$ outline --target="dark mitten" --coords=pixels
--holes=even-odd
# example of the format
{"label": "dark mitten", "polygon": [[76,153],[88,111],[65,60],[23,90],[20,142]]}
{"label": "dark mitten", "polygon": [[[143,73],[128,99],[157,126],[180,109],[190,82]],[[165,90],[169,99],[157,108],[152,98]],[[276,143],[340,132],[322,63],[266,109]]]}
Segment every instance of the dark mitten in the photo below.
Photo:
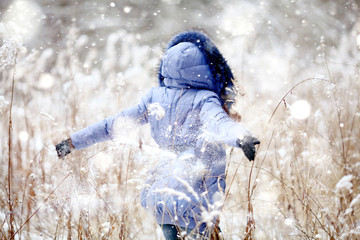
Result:
{"label": "dark mitten", "polygon": [[237,142],[238,146],[242,149],[245,155],[249,160],[249,161],[253,161],[255,157],[255,151],[256,153],[255,146],[255,145],[260,144],[260,142],[257,138],[250,136],[246,136],[241,139],[238,139]]}
{"label": "dark mitten", "polygon": [[60,143],[55,146],[57,153],[57,154],[59,158],[63,158],[68,154],[70,153],[72,148],[74,148],[72,142],[70,138],[66,140],[64,140]]}

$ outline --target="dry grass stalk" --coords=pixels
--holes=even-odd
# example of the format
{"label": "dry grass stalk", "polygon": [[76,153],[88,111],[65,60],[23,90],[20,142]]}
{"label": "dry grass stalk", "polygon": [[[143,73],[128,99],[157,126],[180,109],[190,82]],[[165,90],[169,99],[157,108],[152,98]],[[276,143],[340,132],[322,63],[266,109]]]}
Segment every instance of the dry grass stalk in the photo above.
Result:
{"label": "dry grass stalk", "polygon": [[11,98],[9,112],[9,117],[8,138],[8,201],[10,220],[10,230],[9,234],[10,236],[14,236],[15,235],[14,224],[15,222],[13,208],[13,204],[11,195],[12,195],[11,183],[12,173],[12,110],[14,95],[15,76],[16,72],[16,66],[17,52],[15,55],[14,61],[14,65],[12,81],[11,92]]}

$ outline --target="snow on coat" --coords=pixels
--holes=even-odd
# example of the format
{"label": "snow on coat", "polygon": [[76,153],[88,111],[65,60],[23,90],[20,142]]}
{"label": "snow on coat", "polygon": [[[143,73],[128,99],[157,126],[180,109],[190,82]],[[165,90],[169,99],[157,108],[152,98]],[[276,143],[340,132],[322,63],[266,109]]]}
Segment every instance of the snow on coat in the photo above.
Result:
{"label": "snow on coat", "polygon": [[[109,140],[114,137],[114,125],[116,120],[123,117],[129,117],[136,120],[142,124],[149,123],[152,137],[161,149],[175,153],[177,157],[163,159],[149,177],[147,187],[142,191],[141,200],[143,207],[154,214],[159,224],[172,224],[191,229],[198,228],[202,231],[216,221],[222,204],[225,187],[225,177],[226,157],[224,143],[237,147],[236,141],[240,136],[251,135],[244,126],[232,120],[224,110],[222,106],[225,102],[225,98],[221,96],[227,84],[232,87],[232,81],[219,80],[219,76],[214,73],[214,68],[209,67],[212,62],[204,52],[204,46],[209,46],[209,42],[199,44],[193,43],[194,36],[201,36],[200,41],[208,41],[208,37],[196,32],[185,32],[182,37],[176,36],[171,42],[162,59],[159,72],[160,86],[151,88],[147,94],[143,96],[139,104],[128,108],[117,114],[77,132],[73,133],[71,137],[75,149],[81,149],[102,141]],[[162,112],[159,114],[152,114],[154,110]],[[227,65],[223,60],[222,64]],[[221,55],[215,47],[216,51]]]}

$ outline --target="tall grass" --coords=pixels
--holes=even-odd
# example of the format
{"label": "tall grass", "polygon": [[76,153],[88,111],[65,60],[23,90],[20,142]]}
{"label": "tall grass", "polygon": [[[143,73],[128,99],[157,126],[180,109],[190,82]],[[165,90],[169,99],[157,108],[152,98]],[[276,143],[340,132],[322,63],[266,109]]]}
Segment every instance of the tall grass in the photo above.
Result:
{"label": "tall grass", "polygon": [[[73,132],[117,112],[125,107],[136,103],[145,90],[156,84],[156,68],[163,49],[158,46],[149,47],[139,44],[134,35],[121,30],[108,35],[104,52],[94,48],[86,52],[82,50],[89,40],[80,34],[76,28],[72,28],[67,36],[67,46],[58,54],[51,49],[29,50],[17,56],[15,83],[12,88],[14,66],[3,67],[1,74],[0,106],[2,134],[0,140],[1,159],[0,210],[0,239],[162,239],[162,234],[154,219],[140,205],[139,191],[144,185],[148,171],[158,161],[160,153],[150,136],[148,128],[124,124],[116,140],[73,153],[63,161],[57,158],[53,145],[66,138]],[[254,165],[246,160],[240,149],[228,149],[227,183],[226,196],[220,219],[220,225],[224,239],[359,239],[360,178],[359,149],[360,124],[359,84],[360,80],[358,50],[354,44],[356,33],[350,32],[335,48],[323,49],[323,55],[314,63],[309,63],[307,78],[295,71],[287,71],[287,81],[274,92],[254,88],[267,80],[258,79],[266,74],[260,70],[256,77],[250,69],[257,69],[256,60],[263,61],[257,53],[244,51],[240,60],[228,46],[242,46],[241,38],[224,39],[221,46],[238,76],[242,76],[239,87],[245,91],[235,107],[241,113],[243,121],[261,141]],[[298,99],[304,99],[310,103],[312,110],[308,118],[299,121],[291,115],[293,104]],[[284,56],[286,62],[293,61],[292,56]],[[9,102],[14,95],[14,101]]]}

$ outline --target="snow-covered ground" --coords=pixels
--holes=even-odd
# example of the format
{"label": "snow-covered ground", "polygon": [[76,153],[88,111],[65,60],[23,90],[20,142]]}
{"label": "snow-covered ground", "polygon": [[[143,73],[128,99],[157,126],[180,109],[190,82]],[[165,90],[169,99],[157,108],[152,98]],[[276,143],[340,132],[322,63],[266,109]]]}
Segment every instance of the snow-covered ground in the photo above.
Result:
{"label": "snow-covered ground", "polygon": [[[250,180],[251,165],[239,149],[228,148],[227,187],[220,225],[225,239],[245,239],[248,215],[248,190],[250,186],[255,228],[252,233],[253,239],[360,239],[360,147],[360,56],[360,25],[358,1],[341,2],[320,0],[312,1],[207,1],[163,0],[83,1],[9,0],[0,2],[0,113],[1,117],[0,160],[0,230],[1,239],[11,239],[11,232],[16,233],[15,239],[65,239],[69,237],[81,239],[162,239],[162,234],[154,219],[141,208],[138,194],[145,183],[147,173],[163,154],[153,142],[146,126],[139,128],[128,122],[119,125],[116,140],[73,153],[63,161],[57,158],[54,145],[67,137],[73,132],[136,103],[149,88],[157,84],[157,67],[167,42],[174,33],[199,26],[209,34],[227,59],[236,77],[239,93],[235,109],[242,115],[242,121],[261,141]],[[12,123],[10,157],[9,162],[9,121],[10,109]],[[14,87],[12,103],[12,84],[14,79]],[[160,115],[162,110],[153,106]],[[10,215],[9,192],[12,211]]]}

